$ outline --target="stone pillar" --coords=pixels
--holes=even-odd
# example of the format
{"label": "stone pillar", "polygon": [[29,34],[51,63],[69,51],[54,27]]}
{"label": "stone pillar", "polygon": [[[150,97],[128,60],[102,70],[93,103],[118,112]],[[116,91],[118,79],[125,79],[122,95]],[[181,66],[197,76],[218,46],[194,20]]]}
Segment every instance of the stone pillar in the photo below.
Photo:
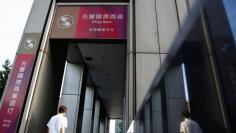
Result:
{"label": "stone pillar", "polygon": [[163,125],[162,120],[162,116],[161,101],[161,91],[159,88],[155,90],[152,96],[152,100],[151,98],[152,102],[152,132],[155,133],[161,133],[163,132],[162,123]]}
{"label": "stone pillar", "polygon": [[145,133],[151,133],[151,124],[150,126],[151,122],[150,119],[151,121],[150,117],[151,113],[150,115],[150,104],[148,101],[145,105],[144,112],[144,127]]}
{"label": "stone pillar", "polygon": [[106,117],[102,116],[100,118],[99,131],[99,133],[105,133],[105,118]]}
{"label": "stone pillar", "polygon": [[98,99],[96,99],[95,104],[94,116],[93,129],[93,133],[99,133],[99,124],[100,118],[99,120],[100,114],[100,100]]}
{"label": "stone pillar", "polygon": [[81,133],[91,133],[92,131],[93,114],[93,110],[94,98],[94,88],[90,86],[86,86],[85,96],[84,107],[83,113],[82,128]]}
{"label": "stone pillar", "polygon": [[63,81],[62,86],[61,99],[60,97],[59,105],[65,105],[68,109],[68,111],[66,115],[68,119],[68,127],[66,130],[66,132],[72,133],[76,133],[77,124],[79,111],[81,111],[81,109],[79,109],[80,103],[81,90],[82,86],[83,72],[83,65],[73,64],[67,62],[66,65],[64,73]]}
{"label": "stone pillar", "polygon": [[110,121],[109,123],[109,118],[106,114],[105,119],[105,133],[109,133],[109,125]]}
{"label": "stone pillar", "polygon": [[143,119],[138,119],[140,120],[136,121],[137,122],[136,125],[136,132],[139,133],[144,133],[144,123]]}
{"label": "stone pillar", "polygon": [[167,113],[168,125],[168,132],[172,133],[177,132],[179,132],[179,125],[181,121],[181,111],[187,108],[187,103],[185,99],[184,83],[183,76],[183,72],[181,66],[176,66],[167,70],[167,72],[165,76],[166,94]]}

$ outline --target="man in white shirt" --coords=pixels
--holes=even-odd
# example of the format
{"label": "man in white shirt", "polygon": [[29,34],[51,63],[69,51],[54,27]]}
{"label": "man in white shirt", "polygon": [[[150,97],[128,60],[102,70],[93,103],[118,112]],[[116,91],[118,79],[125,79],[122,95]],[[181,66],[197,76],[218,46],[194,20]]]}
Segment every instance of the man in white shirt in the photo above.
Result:
{"label": "man in white shirt", "polygon": [[51,118],[47,124],[48,129],[48,133],[65,133],[65,128],[67,128],[67,117],[66,119],[65,115],[67,111],[67,108],[64,106],[60,106],[58,110],[58,114],[51,117]]}
{"label": "man in white shirt", "polygon": [[197,122],[194,121],[190,119],[190,113],[187,111],[183,111],[182,114],[182,116],[184,120],[181,122],[180,127],[180,132],[183,133],[202,133],[202,131],[200,127]]}

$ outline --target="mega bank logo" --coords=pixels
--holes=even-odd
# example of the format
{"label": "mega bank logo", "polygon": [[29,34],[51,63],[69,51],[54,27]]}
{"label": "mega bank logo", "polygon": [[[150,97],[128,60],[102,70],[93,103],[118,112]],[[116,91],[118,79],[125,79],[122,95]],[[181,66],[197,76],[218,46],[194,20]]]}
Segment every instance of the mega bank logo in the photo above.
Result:
{"label": "mega bank logo", "polygon": [[31,49],[35,47],[33,46],[35,46],[37,42],[35,38],[31,37],[30,38],[26,38],[24,42],[24,47],[27,49]]}
{"label": "mega bank logo", "polygon": [[74,17],[70,15],[64,15],[60,17],[59,18],[57,22],[58,27],[63,28],[61,29],[66,29],[70,27],[74,24]]}

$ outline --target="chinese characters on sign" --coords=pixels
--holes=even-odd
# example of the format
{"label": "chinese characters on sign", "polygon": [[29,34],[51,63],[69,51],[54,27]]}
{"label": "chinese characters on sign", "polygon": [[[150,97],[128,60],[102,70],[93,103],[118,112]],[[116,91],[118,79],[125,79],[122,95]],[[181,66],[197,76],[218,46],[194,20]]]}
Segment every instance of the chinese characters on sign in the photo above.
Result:
{"label": "chinese characters on sign", "polygon": [[30,77],[30,75],[35,57],[35,55],[31,54],[18,54],[16,60],[12,74],[9,80],[10,80],[8,85],[7,86],[6,90],[7,90],[5,97],[4,97],[2,106],[0,112],[0,132],[7,132],[11,133],[16,131],[17,127],[17,126],[23,105],[27,90]]}
{"label": "chinese characters on sign", "polygon": [[[122,20],[123,18],[123,14],[83,14],[82,19],[85,20],[89,20],[87,19],[91,20],[92,24],[111,24],[112,22],[112,20]],[[113,27],[111,28],[103,27],[99,28],[95,27],[91,27],[87,30],[90,32],[114,32],[114,28]]]}
{"label": "chinese characters on sign", "polygon": [[[93,20],[91,22],[94,24],[111,24],[112,22],[112,20],[122,20],[123,18],[123,14],[83,14],[82,19],[88,20],[87,19]],[[103,27],[99,28],[95,27],[91,27],[87,30],[90,32],[114,32],[114,28],[113,27],[111,28]]]}
{"label": "chinese characters on sign", "polygon": [[87,39],[126,39],[127,31],[127,11],[126,6],[81,6],[79,10],[78,22],[77,23],[76,38]]}
{"label": "chinese characters on sign", "polygon": [[59,6],[55,15],[55,19],[54,20],[52,29],[50,33],[50,38],[63,38],[90,39],[111,39],[126,40],[127,38],[127,6],[125,5],[115,5],[109,6],[111,5],[95,6],[87,6],[83,5],[85,6],[68,6],[70,7],[63,6]]}
{"label": "chinese characters on sign", "polygon": [[[22,82],[22,81],[24,74],[25,69],[27,65],[27,61],[23,60],[20,64],[21,64],[20,67],[19,71],[18,71],[16,80],[14,84],[13,91],[12,95],[11,95],[7,110],[7,114],[10,115],[12,115],[15,108],[16,103],[18,94],[20,90]],[[1,125],[4,127],[10,127],[11,121],[12,120],[4,119],[4,123]]]}
{"label": "chinese characters on sign", "polygon": [[[123,14],[83,14],[82,19],[90,19],[95,20],[93,19],[98,20],[102,20],[100,19],[106,20],[119,19],[123,19]],[[103,21],[103,23],[107,23],[109,21]],[[110,20],[109,22],[111,22]]]}

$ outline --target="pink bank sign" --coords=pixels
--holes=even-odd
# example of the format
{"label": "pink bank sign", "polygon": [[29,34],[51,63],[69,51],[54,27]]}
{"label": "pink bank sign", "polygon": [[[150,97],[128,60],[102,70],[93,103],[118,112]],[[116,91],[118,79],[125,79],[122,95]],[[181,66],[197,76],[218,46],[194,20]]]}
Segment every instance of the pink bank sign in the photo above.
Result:
{"label": "pink bank sign", "polygon": [[35,58],[35,54],[20,54],[18,55],[17,55],[12,74],[9,80],[9,82],[6,89],[7,91],[5,97],[4,97],[0,112],[0,133],[14,133],[16,132],[19,120],[22,110],[29,82],[33,65]]}
{"label": "pink bank sign", "polygon": [[81,6],[79,9],[79,15],[78,17],[75,38],[88,39],[127,39],[127,7],[125,6]]}

